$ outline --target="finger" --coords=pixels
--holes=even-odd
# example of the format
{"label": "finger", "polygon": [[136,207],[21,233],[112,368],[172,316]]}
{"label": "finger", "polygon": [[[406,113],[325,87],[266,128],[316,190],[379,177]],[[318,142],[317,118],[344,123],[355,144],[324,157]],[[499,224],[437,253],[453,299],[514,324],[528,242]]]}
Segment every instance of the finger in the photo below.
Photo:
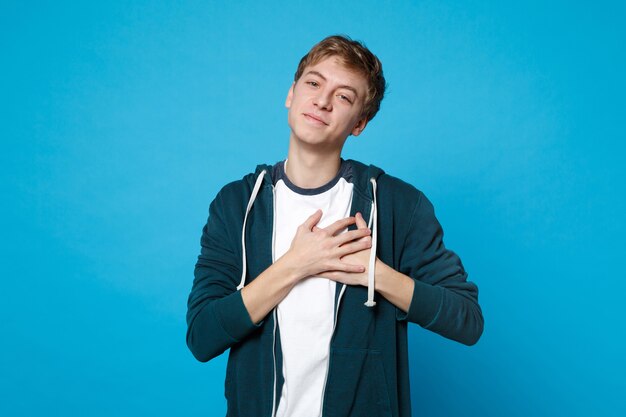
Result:
{"label": "finger", "polygon": [[371,231],[366,228],[364,229],[360,229],[352,230],[342,233],[335,237],[335,241],[334,241],[337,246],[340,246],[346,243],[366,237],[370,237]]}
{"label": "finger", "polygon": [[345,279],[346,277],[346,273],[342,271],[326,271],[328,272],[324,272],[323,277],[337,282],[348,284]]}
{"label": "finger", "polygon": [[326,271],[322,273],[323,277],[329,279],[336,281],[340,277],[340,273],[336,271]]}
{"label": "finger", "polygon": [[360,239],[356,241],[345,244],[338,248],[336,253],[339,258],[341,258],[347,255],[371,248],[371,238],[367,237],[367,238]]}
{"label": "finger", "polygon": [[336,282],[342,284],[350,285],[351,284],[348,280],[350,277],[350,273],[348,273],[341,271],[332,271],[330,272],[325,272],[323,276],[328,279]]}
{"label": "finger", "polygon": [[333,236],[338,232],[355,223],[356,219],[353,217],[346,217],[348,218],[341,219],[333,223],[325,228],[325,230],[331,234],[331,236]]}
{"label": "finger", "polygon": [[357,228],[360,229],[367,228],[367,224],[364,219],[361,213],[357,213],[355,217],[356,221]]}
{"label": "finger", "polygon": [[[333,265],[333,266],[331,271],[335,271],[355,273],[362,273],[366,270],[365,266],[361,265],[346,263],[340,261]],[[325,275],[325,272],[324,274],[321,275]]]}
{"label": "finger", "polygon": [[312,229],[320,220],[322,216],[322,212],[320,208],[314,213],[308,217],[302,225],[303,226],[308,230],[312,230]]}
{"label": "finger", "polygon": [[319,226],[314,226],[312,230],[314,232],[318,232],[322,230],[324,230],[318,227]]}
{"label": "finger", "polygon": [[[358,229],[365,229],[369,230],[369,229],[361,213],[357,213],[355,217],[356,219],[356,225]],[[368,236],[361,238],[364,239],[369,239],[369,234]],[[370,230],[370,234],[371,236],[371,232]]]}

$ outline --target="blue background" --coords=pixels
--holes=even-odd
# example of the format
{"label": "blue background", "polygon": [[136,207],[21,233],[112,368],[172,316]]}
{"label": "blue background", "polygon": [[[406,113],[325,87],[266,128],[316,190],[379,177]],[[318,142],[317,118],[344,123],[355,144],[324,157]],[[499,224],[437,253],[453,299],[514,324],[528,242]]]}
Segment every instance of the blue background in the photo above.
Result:
{"label": "blue background", "polygon": [[344,33],[363,41],[381,58],[390,87],[381,111],[361,136],[349,139],[343,156],[373,163],[422,189],[433,202],[446,232],[446,245],[461,255],[471,280],[478,284],[487,327],[480,342],[470,349],[413,326],[411,330],[411,371],[413,408],[415,416],[626,416],[624,221],[626,56],[623,2],[384,2],[234,2],[227,6],[215,2],[109,1],[87,5],[76,2],[2,3],[0,17],[0,100],[1,259],[0,264],[0,416],[108,416],[225,415],[223,387],[226,354],[204,365],[195,361],[184,344],[186,302],[208,205],[222,185],[243,176],[261,162],[272,163],[286,157],[288,133],[284,100],[299,59],[313,44],[329,34]]}

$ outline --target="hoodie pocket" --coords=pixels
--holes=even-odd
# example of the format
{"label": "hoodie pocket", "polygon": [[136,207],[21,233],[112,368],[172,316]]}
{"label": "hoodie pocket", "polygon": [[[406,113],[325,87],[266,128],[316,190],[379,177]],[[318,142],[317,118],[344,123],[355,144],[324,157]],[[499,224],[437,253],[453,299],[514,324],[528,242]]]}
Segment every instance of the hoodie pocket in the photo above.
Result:
{"label": "hoodie pocket", "polygon": [[324,417],[391,417],[390,396],[388,385],[386,381],[381,351],[376,350],[335,348],[331,350],[330,366],[324,400]]}

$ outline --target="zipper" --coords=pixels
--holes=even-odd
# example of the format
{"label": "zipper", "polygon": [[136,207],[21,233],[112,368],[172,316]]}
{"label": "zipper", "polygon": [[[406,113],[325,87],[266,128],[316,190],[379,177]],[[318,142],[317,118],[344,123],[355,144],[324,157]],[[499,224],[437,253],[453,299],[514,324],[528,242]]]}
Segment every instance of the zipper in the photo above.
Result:
{"label": "zipper", "polygon": [[[275,417],[277,409],[277,398],[276,400],[277,392],[277,377],[276,354],[276,338],[277,320],[277,316],[276,307],[274,307],[273,312],[273,321],[274,319],[273,334],[272,350],[273,358],[273,385],[272,404],[272,408],[271,417]],[[275,188],[272,183],[272,208],[273,212],[272,229],[272,264],[275,260],[275,243],[276,221],[276,212],[275,205],[276,207],[275,196]]]}
{"label": "zipper", "polygon": [[[322,417],[326,390],[327,386],[327,381],[330,367],[331,355],[330,351],[335,332],[340,304],[342,298],[346,288],[346,284],[343,284],[337,301],[337,305],[335,315],[332,332],[329,344],[328,351],[328,359],[326,369],[322,394],[320,408],[319,417]],[[375,208],[374,200],[372,202],[370,217],[368,223],[368,228],[372,226],[373,215]]]}
{"label": "zipper", "polygon": [[272,412],[270,416],[275,417],[276,413],[276,395],[277,391],[276,387],[277,383],[276,355],[276,336],[277,320],[276,309],[274,309],[273,314],[274,323],[273,332],[273,342],[272,346],[273,356],[273,366],[274,370],[273,381],[273,391]]}
{"label": "zipper", "polygon": [[337,323],[338,315],[340,304],[342,298],[346,288],[346,284],[343,284],[342,288],[341,288],[339,296],[337,300],[337,307],[336,307],[334,320],[332,332],[328,348],[328,358],[325,375],[322,394],[321,399],[319,416],[321,417],[323,412],[325,393],[327,385],[327,381],[329,372],[331,356],[331,351],[330,353],[333,337],[334,339],[335,330]]}

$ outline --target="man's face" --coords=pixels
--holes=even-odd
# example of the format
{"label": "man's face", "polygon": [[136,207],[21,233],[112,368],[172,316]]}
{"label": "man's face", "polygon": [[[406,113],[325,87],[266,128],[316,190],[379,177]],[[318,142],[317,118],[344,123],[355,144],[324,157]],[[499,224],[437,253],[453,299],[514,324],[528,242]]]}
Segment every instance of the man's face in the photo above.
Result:
{"label": "man's face", "polygon": [[350,134],[357,136],[362,132],[368,122],[361,114],[363,109],[367,88],[367,81],[363,76],[345,67],[338,58],[331,56],[311,66],[306,67],[300,79],[291,86],[286,101],[286,106],[289,110],[288,115],[288,122],[291,129],[291,139],[329,151],[341,150],[346,139]]}

